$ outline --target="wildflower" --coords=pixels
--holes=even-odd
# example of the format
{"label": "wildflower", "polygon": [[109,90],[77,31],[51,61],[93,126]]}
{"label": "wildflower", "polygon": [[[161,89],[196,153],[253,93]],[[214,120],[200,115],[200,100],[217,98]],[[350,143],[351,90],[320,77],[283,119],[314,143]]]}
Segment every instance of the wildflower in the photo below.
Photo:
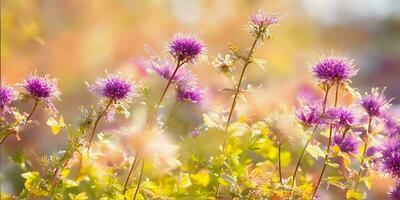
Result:
{"label": "wildflower", "polygon": [[29,96],[36,99],[49,99],[54,97],[59,98],[60,93],[57,87],[57,83],[55,79],[49,79],[49,75],[45,74],[41,76],[36,75],[36,72],[35,74],[31,74],[26,77],[23,82],[22,85],[26,90],[27,91]]}
{"label": "wildflower", "polygon": [[190,136],[196,138],[194,137],[198,137],[201,133],[201,131],[203,127],[203,125],[197,127],[189,133]]}
{"label": "wildflower", "polygon": [[264,11],[260,9],[258,11],[253,14],[250,18],[251,22],[253,26],[257,26],[260,27],[273,25],[278,23],[278,20],[277,15],[271,14],[273,15],[269,15]]}
{"label": "wildflower", "polygon": [[177,92],[177,99],[180,101],[188,102],[197,103],[202,100],[202,95],[201,91],[197,88],[190,88],[178,87]]}
{"label": "wildflower", "polygon": [[342,152],[349,153],[356,153],[359,145],[359,143],[356,138],[356,137],[349,135],[348,135],[344,137],[342,135],[338,134],[339,135],[335,135],[333,139],[333,143],[337,145],[340,149]]}
{"label": "wildflower", "polygon": [[279,20],[278,19],[277,15],[272,14],[268,15],[265,11],[261,10],[259,10],[253,14],[250,18],[250,33],[255,37],[259,37],[263,39],[270,36],[270,29],[271,25],[277,24]]}
{"label": "wildflower", "polygon": [[373,147],[369,147],[366,152],[366,156],[369,157],[373,156],[375,153],[379,151],[379,148],[375,146],[371,146]]}
{"label": "wildflower", "polygon": [[9,106],[16,98],[15,92],[13,88],[4,84],[2,84],[0,88],[0,111],[9,111]]}
{"label": "wildflower", "polygon": [[371,117],[384,117],[385,111],[390,107],[390,103],[393,99],[389,99],[383,95],[383,92],[379,94],[379,90],[377,88],[373,88],[370,94],[366,94],[365,96],[361,98],[359,102],[360,104],[368,114]]}
{"label": "wildflower", "polygon": [[37,104],[39,102],[43,103],[44,106],[53,113],[57,113],[58,112],[54,105],[52,101],[52,99],[56,98],[59,99],[60,94],[61,94],[57,86],[57,82],[56,79],[50,79],[48,74],[43,74],[40,76],[36,75],[36,71],[35,74],[31,74],[26,77],[20,85],[25,88],[27,92],[27,96],[36,100]]}
{"label": "wildflower", "polygon": [[343,128],[347,129],[354,125],[355,123],[355,117],[353,112],[349,109],[341,107],[336,107],[338,108],[331,108],[326,111],[324,118],[325,118],[329,121],[332,122],[333,127],[338,128]]}
{"label": "wildflower", "polygon": [[385,123],[385,133],[390,137],[392,137],[400,134],[400,121],[398,119],[389,117],[385,117],[386,119],[384,125]]}
{"label": "wildflower", "polygon": [[169,51],[172,55],[177,61],[192,62],[194,61],[204,52],[205,46],[202,41],[201,41],[197,38],[195,36],[182,34],[176,34],[173,39],[169,45]]}
{"label": "wildflower", "polygon": [[[167,61],[163,63],[160,61],[153,61],[152,63],[151,61],[151,66],[156,73],[162,78],[168,81],[169,80],[170,80],[173,74],[175,67],[173,64]],[[187,79],[187,76],[190,76],[190,70],[189,70],[186,68],[182,68],[178,70],[172,79],[171,82],[172,83],[178,82],[184,80],[182,79]]]}
{"label": "wildflower", "polygon": [[400,198],[400,181],[398,181],[395,187],[390,190],[389,194],[389,198],[392,200],[399,200]]}
{"label": "wildflower", "polygon": [[229,54],[222,55],[220,53],[212,64],[213,64],[214,68],[215,66],[220,72],[225,73],[230,73],[234,71],[234,67],[233,65],[236,59],[233,55]]}
{"label": "wildflower", "polygon": [[335,57],[331,56],[333,57],[328,57],[324,58],[317,63],[312,67],[312,72],[314,73],[314,77],[320,82],[327,85],[340,84],[350,82],[350,78],[357,74],[357,70],[354,68],[353,61],[345,57]]}
{"label": "wildflower", "polygon": [[282,108],[277,111],[276,111],[267,118],[266,123],[272,133],[275,135],[279,142],[283,142],[283,140],[289,140],[289,142],[291,142],[300,141],[301,139],[306,137],[307,136],[303,135],[304,131],[299,131],[298,126],[297,126],[295,117],[287,112],[285,108]]}
{"label": "wildflower", "polygon": [[384,146],[381,151],[382,155],[382,170],[385,172],[390,174],[395,177],[400,178],[400,139],[398,138],[390,138]]}
{"label": "wildflower", "polygon": [[106,74],[108,75],[104,78],[98,78],[96,82],[93,84],[88,85],[89,90],[101,96],[113,101],[128,101],[134,94],[135,96],[135,90],[134,86],[131,82],[127,80],[122,78],[119,74]]}
{"label": "wildflower", "polygon": [[305,127],[310,127],[314,126],[319,123],[320,119],[320,111],[321,113],[319,106],[311,105],[303,105],[296,110],[296,114],[297,118],[304,128]]}

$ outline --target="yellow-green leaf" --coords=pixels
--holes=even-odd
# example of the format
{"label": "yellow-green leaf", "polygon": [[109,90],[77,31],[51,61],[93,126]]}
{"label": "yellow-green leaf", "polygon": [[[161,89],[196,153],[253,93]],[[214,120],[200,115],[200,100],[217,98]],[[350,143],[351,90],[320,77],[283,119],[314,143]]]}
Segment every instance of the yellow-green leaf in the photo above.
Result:
{"label": "yellow-green leaf", "polygon": [[348,190],[346,193],[346,198],[350,200],[352,199],[361,200],[362,198],[362,194],[358,192],[352,190]]}
{"label": "yellow-green leaf", "polygon": [[325,153],[321,150],[319,146],[315,145],[309,145],[307,148],[307,152],[316,159],[319,157],[325,157]]}

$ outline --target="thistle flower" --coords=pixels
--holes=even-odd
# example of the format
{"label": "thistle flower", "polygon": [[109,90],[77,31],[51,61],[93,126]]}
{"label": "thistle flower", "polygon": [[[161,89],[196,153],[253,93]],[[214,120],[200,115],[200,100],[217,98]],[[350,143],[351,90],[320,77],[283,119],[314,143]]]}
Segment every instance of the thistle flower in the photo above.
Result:
{"label": "thistle flower", "polygon": [[390,137],[392,137],[398,135],[400,136],[400,121],[395,118],[388,117],[384,117],[386,118],[384,125],[385,123],[385,130],[384,130],[386,134]]}
{"label": "thistle flower", "polygon": [[[170,80],[172,76],[175,69],[175,66],[171,63],[167,61],[163,62],[159,61],[152,61],[151,64],[151,66],[156,73],[162,78],[168,81]],[[191,71],[186,68],[180,68],[176,73],[174,77],[172,78],[171,83],[173,83],[181,81],[184,79],[188,79],[187,75],[188,76],[192,76],[190,75]]]}
{"label": "thistle flower", "polygon": [[254,13],[250,18],[251,22],[253,26],[257,26],[260,27],[273,25],[278,23],[278,19],[277,15],[271,14],[273,15],[269,15],[264,11],[260,9]]}
{"label": "thistle flower", "polygon": [[349,128],[355,124],[355,116],[353,112],[349,109],[342,107],[338,107],[334,108],[331,108],[326,111],[324,117],[328,122],[332,122],[333,127],[338,128]]}
{"label": "thistle flower", "polygon": [[400,178],[400,139],[398,138],[390,138],[383,147],[381,151],[382,157],[382,170],[387,173],[395,177]]}
{"label": "thistle flower", "polygon": [[359,145],[359,141],[357,141],[356,137],[349,135],[348,135],[343,138],[343,136],[338,134],[339,135],[335,135],[333,139],[333,143],[337,145],[340,149],[342,152],[349,153],[356,153]]}
{"label": "thistle flower", "polygon": [[336,57],[332,56],[330,57],[326,57],[322,59],[312,67],[312,72],[314,73],[314,77],[320,82],[327,85],[340,84],[350,82],[350,78],[357,74],[357,70],[354,68],[353,61],[345,57]]}
{"label": "thistle flower", "polygon": [[105,78],[98,78],[96,82],[92,84],[88,84],[88,87],[90,91],[109,100],[118,101],[129,101],[132,96],[135,95],[135,88],[133,84],[128,80],[124,79],[118,74],[107,74]]}
{"label": "thistle flower", "polygon": [[31,74],[26,77],[23,81],[22,85],[28,93],[29,96],[36,99],[42,99],[42,100],[54,98],[59,98],[60,92],[58,89],[56,79],[50,79],[48,74],[44,74],[40,76],[36,75],[36,72],[35,74]]}
{"label": "thistle flower", "polygon": [[371,117],[384,117],[385,113],[386,110],[390,107],[390,103],[393,99],[389,99],[383,95],[383,93],[384,89],[380,94],[378,88],[372,88],[370,95],[366,93],[366,95],[360,99],[359,103],[364,109],[368,114]]}
{"label": "thistle flower", "polygon": [[168,45],[169,51],[174,58],[178,61],[194,62],[204,51],[205,50],[205,46],[202,41],[201,41],[197,38],[195,36],[182,34],[176,34],[173,39]]}
{"label": "thistle flower", "polygon": [[187,102],[196,103],[200,102],[203,98],[202,92],[196,87],[192,87],[186,88],[188,87],[182,87],[178,86],[177,89],[177,99],[178,101]]}
{"label": "thistle flower", "polygon": [[321,110],[319,106],[311,105],[303,105],[296,110],[296,115],[298,120],[302,125],[302,126],[306,128],[314,126],[319,123]]}
{"label": "thistle flower", "polygon": [[390,190],[389,194],[389,198],[392,200],[399,200],[400,198],[400,181],[398,181],[395,187]]}
{"label": "thistle flower", "polygon": [[0,111],[9,111],[9,107],[10,105],[16,98],[15,92],[13,88],[9,86],[2,83],[1,87],[0,88]]}

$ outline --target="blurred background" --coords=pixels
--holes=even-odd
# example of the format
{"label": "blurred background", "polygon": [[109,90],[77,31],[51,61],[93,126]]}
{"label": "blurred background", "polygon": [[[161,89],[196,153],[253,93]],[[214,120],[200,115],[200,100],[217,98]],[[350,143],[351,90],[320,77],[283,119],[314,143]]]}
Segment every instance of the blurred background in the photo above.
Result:
{"label": "blurred background", "polygon": [[[155,95],[161,91],[163,83],[156,75],[147,72],[146,62],[149,58],[145,44],[162,57],[167,56],[166,44],[176,32],[191,33],[201,38],[207,45],[207,59],[192,68],[205,92],[205,101],[200,105],[181,105],[174,117],[179,123],[171,128],[172,134],[183,135],[201,123],[202,117],[199,113],[220,106],[228,106],[230,93],[219,90],[232,87],[228,79],[218,72],[211,64],[217,55],[228,50],[227,43],[231,42],[243,49],[249,47],[252,39],[245,29],[249,16],[259,8],[282,16],[280,24],[274,28],[273,37],[257,50],[256,57],[266,59],[265,70],[256,66],[249,68],[245,85],[251,84],[255,88],[249,99],[249,106],[238,106],[238,113],[246,113],[256,119],[261,119],[279,105],[293,105],[296,91],[303,87],[315,87],[308,67],[323,54],[330,55],[333,50],[335,54],[344,55],[354,59],[359,72],[353,80],[352,86],[359,89],[360,93],[369,92],[371,87],[387,87],[386,96],[395,97],[393,103],[396,108],[400,102],[400,0],[341,0],[270,0],[266,1],[258,0],[203,0],[168,1],[156,0],[85,1],[75,0],[56,1],[52,0],[1,0],[1,79],[10,84],[15,84],[21,81],[25,75],[35,71],[46,72],[57,78],[62,95],[62,101],[54,102],[67,122],[73,123],[79,113],[79,105],[87,107],[96,104],[97,98],[86,89],[85,81],[93,82],[97,76],[104,76],[104,71],[121,71],[131,74],[134,79],[152,88]],[[8,178],[18,173],[13,167],[8,165],[7,155],[17,152],[22,145],[25,150],[33,149],[39,155],[55,152],[64,147],[66,134],[52,136],[49,127],[42,123],[37,126],[32,126],[30,132],[22,135],[22,142],[17,141],[14,137],[9,139],[1,154],[2,171],[7,171]],[[369,199],[380,199],[394,181],[384,179],[376,182]],[[21,188],[23,179],[18,177],[12,182],[2,180],[2,190],[17,194]],[[103,123],[101,128],[119,127],[129,122],[128,118],[109,124]],[[33,117],[41,122],[46,121],[49,115],[39,110]],[[22,111],[27,111],[33,106],[29,102],[18,104]],[[200,112],[186,112],[194,109]]]}

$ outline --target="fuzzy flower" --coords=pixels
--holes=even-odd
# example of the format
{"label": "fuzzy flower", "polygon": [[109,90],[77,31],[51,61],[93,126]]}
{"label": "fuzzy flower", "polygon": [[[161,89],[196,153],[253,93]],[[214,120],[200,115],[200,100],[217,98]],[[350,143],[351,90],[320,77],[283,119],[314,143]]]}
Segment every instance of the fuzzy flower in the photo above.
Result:
{"label": "fuzzy flower", "polygon": [[264,27],[262,26],[267,26],[271,25],[276,24],[278,23],[278,19],[277,15],[269,15],[264,11],[260,9],[251,16],[250,19],[253,26]]}
{"label": "fuzzy flower", "polygon": [[134,85],[128,80],[124,79],[118,74],[106,74],[108,75],[104,78],[98,78],[96,82],[92,84],[88,84],[88,87],[90,91],[95,93],[110,100],[119,101],[126,101],[130,99],[133,94],[134,96],[135,89]]}
{"label": "fuzzy flower", "polygon": [[29,96],[36,99],[42,99],[42,100],[54,98],[59,98],[60,92],[58,89],[56,79],[50,79],[48,74],[46,74],[39,76],[35,74],[31,74],[26,77],[23,81],[22,85],[28,93]]}
{"label": "fuzzy flower", "polygon": [[400,198],[400,181],[398,181],[395,187],[390,190],[389,195],[390,200],[399,200]]}
{"label": "fuzzy flower", "polygon": [[6,110],[5,111],[9,110],[9,105],[16,99],[15,92],[13,88],[4,84],[2,84],[0,88],[0,111]]}
{"label": "fuzzy flower", "polygon": [[[170,80],[172,76],[175,69],[175,66],[171,63],[167,61],[162,63],[161,61],[153,61],[152,63],[151,61],[151,66],[153,69],[159,76],[168,81]],[[181,81],[188,78],[187,76],[191,76],[190,74],[190,70],[189,70],[186,68],[180,68],[176,73],[172,79],[171,82],[173,83]]]}
{"label": "fuzzy flower", "polygon": [[350,82],[351,77],[353,77],[357,72],[358,71],[354,68],[353,61],[345,57],[336,57],[332,56],[330,57],[326,57],[322,59],[312,67],[312,72],[314,73],[314,77],[320,82],[324,84],[330,85],[335,84],[339,84],[343,83]]}
{"label": "fuzzy flower", "polygon": [[359,143],[356,138],[356,137],[349,135],[348,135],[343,138],[342,135],[338,135],[335,135],[333,139],[333,143],[337,145],[340,149],[342,152],[349,153],[356,153],[359,145]]}
{"label": "fuzzy flower", "polygon": [[360,99],[359,103],[364,109],[368,114],[371,117],[384,117],[385,113],[386,110],[390,107],[390,103],[393,99],[389,99],[383,95],[383,90],[381,94],[377,88],[372,88],[370,95],[366,93],[366,95]]}
{"label": "fuzzy flower", "polygon": [[310,105],[303,105],[296,110],[296,114],[297,118],[304,128],[305,127],[311,127],[319,123],[320,119],[320,109],[318,106]]}
{"label": "fuzzy flower", "polygon": [[400,121],[398,119],[389,117],[386,117],[385,124],[385,133],[390,137],[392,137],[398,135],[400,136]]}
{"label": "fuzzy flower", "polygon": [[197,38],[195,36],[182,34],[176,34],[173,39],[168,45],[169,51],[176,60],[181,61],[193,62],[194,61],[204,52],[205,48],[205,46],[202,41],[201,41]]}
{"label": "fuzzy flower", "polygon": [[336,107],[338,108],[331,108],[326,111],[324,117],[328,122],[332,122],[333,127],[338,128],[348,128],[354,125],[355,123],[355,116],[353,112],[349,109],[341,107]]}
{"label": "fuzzy flower", "polygon": [[234,71],[234,67],[233,65],[236,60],[236,59],[233,55],[229,54],[221,55],[220,53],[214,61],[213,61],[212,65],[220,71],[220,72],[225,73],[230,73]]}
{"label": "fuzzy flower", "polygon": [[395,177],[400,178],[400,139],[398,138],[390,138],[387,142],[383,147],[381,151],[382,157],[382,170],[385,172],[390,174]]}
{"label": "fuzzy flower", "polygon": [[202,92],[196,87],[182,87],[178,86],[177,89],[177,99],[178,101],[187,102],[196,103],[200,102],[203,98]]}

